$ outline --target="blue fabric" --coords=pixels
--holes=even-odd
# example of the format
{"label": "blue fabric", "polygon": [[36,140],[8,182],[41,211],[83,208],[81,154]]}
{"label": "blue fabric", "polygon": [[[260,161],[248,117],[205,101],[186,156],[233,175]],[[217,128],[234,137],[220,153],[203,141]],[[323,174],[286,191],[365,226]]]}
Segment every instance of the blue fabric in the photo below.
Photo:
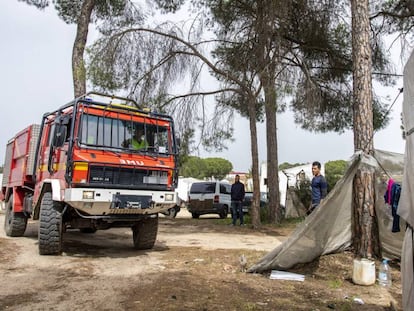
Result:
{"label": "blue fabric", "polygon": [[327,183],[323,175],[317,175],[319,176],[314,176],[311,183],[312,193],[311,191],[312,199],[312,205],[318,205],[322,199],[326,196],[327,190]]}
{"label": "blue fabric", "polygon": [[399,223],[400,217],[397,213],[398,207],[401,191],[401,187],[398,183],[394,183],[392,186],[391,193],[391,203],[392,213],[393,219],[392,232],[400,232],[400,227]]}

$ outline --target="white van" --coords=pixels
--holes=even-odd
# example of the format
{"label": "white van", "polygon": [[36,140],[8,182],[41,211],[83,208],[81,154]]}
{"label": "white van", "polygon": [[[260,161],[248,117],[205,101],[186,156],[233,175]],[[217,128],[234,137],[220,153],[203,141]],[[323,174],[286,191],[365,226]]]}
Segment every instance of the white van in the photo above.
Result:
{"label": "white van", "polygon": [[217,214],[222,218],[226,218],[230,209],[231,205],[231,184],[224,183],[217,181],[211,181],[209,182],[196,182],[191,185],[189,193],[188,201],[188,205],[187,210],[191,213],[193,218],[199,218],[200,215],[214,213],[212,214]]}

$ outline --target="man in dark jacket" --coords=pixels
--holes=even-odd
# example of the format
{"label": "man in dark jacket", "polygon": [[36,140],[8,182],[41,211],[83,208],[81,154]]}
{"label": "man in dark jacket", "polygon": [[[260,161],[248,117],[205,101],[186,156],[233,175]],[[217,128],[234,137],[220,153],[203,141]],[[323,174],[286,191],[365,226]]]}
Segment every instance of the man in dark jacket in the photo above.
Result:
{"label": "man in dark jacket", "polygon": [[244,184],[240,182],[240,176],[236,174],[235,179],[235,183],[232,185],[231,189],[231,193],[232,217],[232,225],[236,225],[237,219],[239,215],[240,225],[244,225],[243,218],[242,202],[243,202],[245,195],[245,191]]}
{"label": "man in dark jacket", "polygon": [[318,206],[320,204],[321,200],[325,198],[327,194],[327,183],[324,177],[321,173],[321,163],[317,161],[316,161],[312,163],[312,172],[314,176],[311,183],[311,196],[312,200],[311,205],[307,212],[308,215],[314,211]]}

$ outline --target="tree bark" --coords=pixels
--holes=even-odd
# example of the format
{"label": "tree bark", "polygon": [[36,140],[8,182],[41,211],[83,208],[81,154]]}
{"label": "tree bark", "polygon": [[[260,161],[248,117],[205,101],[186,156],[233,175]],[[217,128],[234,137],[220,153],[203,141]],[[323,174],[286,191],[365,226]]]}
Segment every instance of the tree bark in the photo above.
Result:
{"label": "tree bark", "polygon": [[353,205],[354,207],[353,212],[354,226],[353,235],[353,242],[354,252],[356,256],[366,258],[379,257],[380,253],[378,228],[376,218],[374,201],[375,203],[375,182],[373,170],[365,169],[359,169],[356,174],[353,181],[354,188]]}
{"label": "tree bark", "polygon": [[[368,0],[351,0],[352,22],[353,71],[353,113],[354,147],[355,151],[361,151],[365,154],[369,155],[373,154],[373,119],[372,96],[372,52],[370,42],[370,32]],[[367,257],[379,257],[379,236],[376,216],[375,211],[375,188],[374,184],[375,178],[374,171],[363,166],[357,172],[353,182],[353,240],[354,252],[356,256]]]}
{"label": "tree bark", "polygon": [[268,197],[269,219],[270,223],[280,223],[281,219],[280,211],[280,196],[279,189],[278,166],[277,141],[276,96],[275,83],[270,78],[264,86],[265,94],[265,103],[266,125],[267,158],[267,175]]}
{"label": "tree bark", "polygon": [[267,177],[268,197],[269,219],[270,223],[276,223],[280,222],[280,215],[279,211],[280,201],[278,171],[277,139],[276,116],[277,107],[276,86],[276,71],[278,59],[275,59],[273,48],[274,33],[272,28],[278,12],[278,6],[272,1],[259,1],[257,4],[257,31],[258,36],[257,53],[257,59],[260,69],[259,78],[264,91],[266,123],[267,160]]}
{"label": "tree bark", "polygon": [[256,111],[255,100],[252,96],[248,103],[249,117],[250,131],[251,145],[252,167],[253,191],[253,198],[251,212],[251,217],[252,225],[255,229],[259,228],[261,224],[260,215],[260,187],[259,168],[258,151],[257,136],[256,115]]}
{"label": "tree bark", "polygon": [[74,94],[75,98],[85,94],[86,92],[86,72],[84,58],[84,53],[87,40],[89,24],[91,20],[91,16],[93,9],[95,5],[95,0],[84,0],[82,4],[81,11],[77,23],[77,30],[73,48],[72,57],[72,69],[74,90]]}

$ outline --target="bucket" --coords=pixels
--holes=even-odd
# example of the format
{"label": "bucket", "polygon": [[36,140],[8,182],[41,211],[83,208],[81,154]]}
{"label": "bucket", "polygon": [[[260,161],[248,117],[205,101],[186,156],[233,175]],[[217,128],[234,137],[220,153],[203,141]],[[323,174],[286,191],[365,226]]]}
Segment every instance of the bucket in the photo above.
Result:
{"label": "bucket", "polygon": [[362,285],[371,285],[375,284],[376,279],[375,266],[375,262],[368,259],[362,258],[364,259],[354,259],[353,264],[353,274],[352,279],[355,284]]}

